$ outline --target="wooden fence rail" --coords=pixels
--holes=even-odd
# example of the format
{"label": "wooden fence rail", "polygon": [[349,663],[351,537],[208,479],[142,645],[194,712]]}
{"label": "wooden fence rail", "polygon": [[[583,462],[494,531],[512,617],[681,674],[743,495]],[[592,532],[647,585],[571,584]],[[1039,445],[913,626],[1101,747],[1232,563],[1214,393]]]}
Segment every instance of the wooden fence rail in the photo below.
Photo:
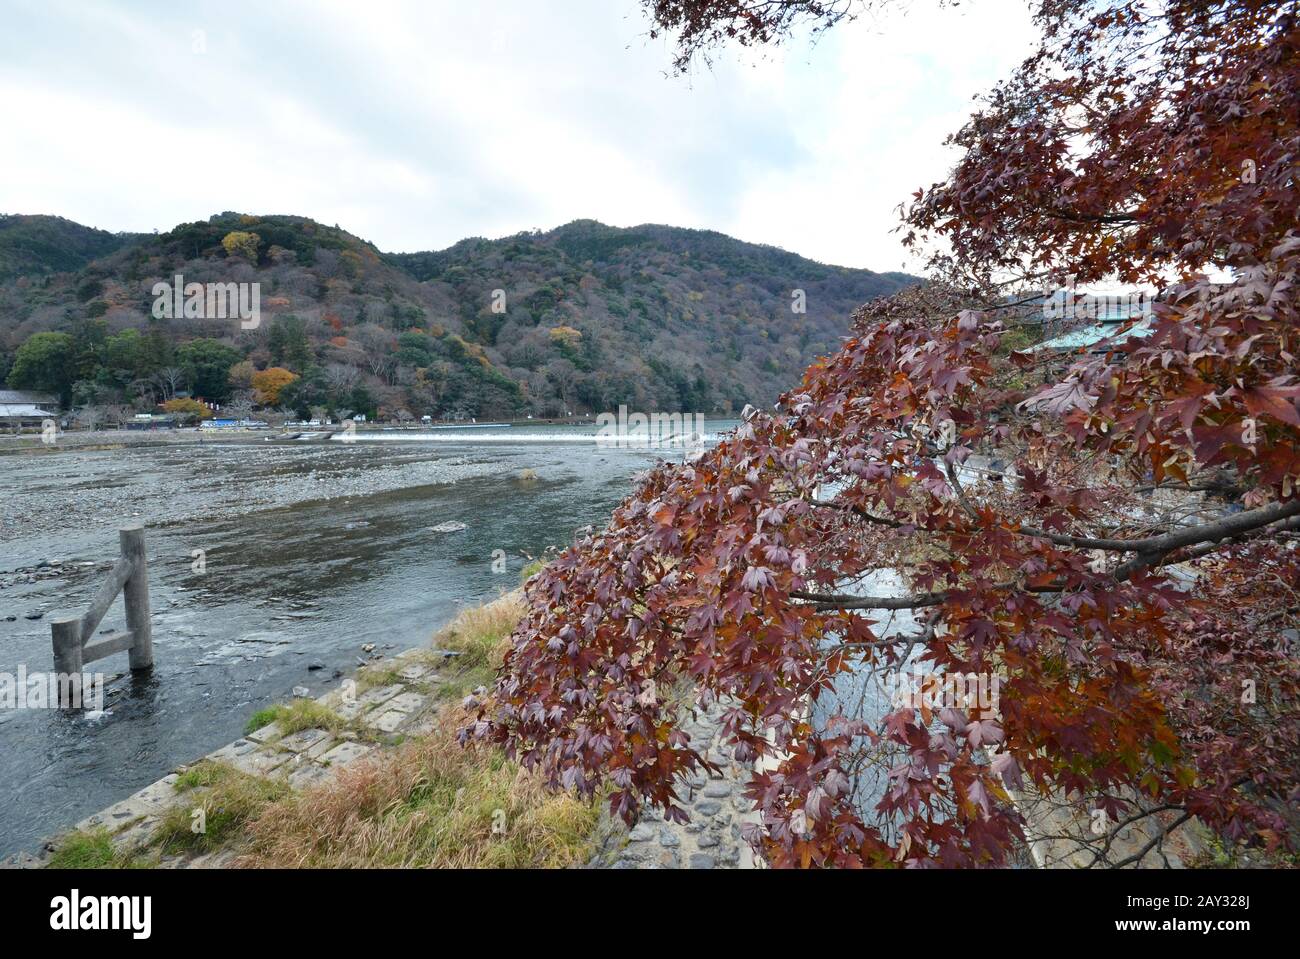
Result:
{"label": "wooden fence rail", "polygon": [[[128,651],[131,671],[149,670],[153,664],[153,654],[146,551],[143,525],[136,524],[119,529],[121,555],[93,600],[88,611],[81,616],[65,617],[51,621],[54,669],[68,680],[59,684],[61,707],[68,708],[81,703],[81,676],[85,665],[117,652]],[[119,594],[124,593],[127,629],[92,640],[97,628]]]}

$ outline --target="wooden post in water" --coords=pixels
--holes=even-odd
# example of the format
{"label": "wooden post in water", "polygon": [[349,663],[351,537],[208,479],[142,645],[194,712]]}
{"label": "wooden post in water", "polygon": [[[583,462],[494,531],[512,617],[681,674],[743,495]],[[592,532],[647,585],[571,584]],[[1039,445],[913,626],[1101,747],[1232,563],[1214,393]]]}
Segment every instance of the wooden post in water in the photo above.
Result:
{"label": "wooden post in water", "polygon": [[132,671],[152,669],[153,659],[150,599],[148,585],[147,560],[143,526],[138,523],[120,529],[120,540],[122,556],[130,563],[132,568],[123,590],[128,630],[133,634],[133,641],[129,653],[129,663]]}
{"label": "wooden post in water", "polygon": [[81,704],[82,652],[83,648],[81,636],[82,616],[58,618],[52,622],[54,668],[59,677],[57,684],[60,708],[73,708]]}
{"label": "wooden post in water", "polygon": [[[149,670],[153,664],[151,609],[148,586],[147,560],[143,525],[134,524],[120,529],[121,554],[84,615],[56,619],[51,623],[55,672],[65,677],[59,684],[59,705],[64,708],[80,707],[83,669],[86,664],[121,651],[128,651],[131,671]],[[95,638],[95,632],[119,593],[123,593],[127,625],[127,631]]]}

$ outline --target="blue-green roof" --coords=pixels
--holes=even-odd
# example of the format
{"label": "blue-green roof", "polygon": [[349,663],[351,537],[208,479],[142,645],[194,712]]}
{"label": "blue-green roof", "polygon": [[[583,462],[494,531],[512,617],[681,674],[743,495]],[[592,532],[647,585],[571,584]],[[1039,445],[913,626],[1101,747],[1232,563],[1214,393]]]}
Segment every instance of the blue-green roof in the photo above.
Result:
{"label": "blue-green roof", "polygon": [[1145,316],[1126,329],[1123,322],[1098,323],[1082,327],[1030,347],[1028,352],[1049,350],[1065,352],[1086,349],[1101,351],[1120,344],[1131,338],[1148,335],[1153,329],[1152,317]]}

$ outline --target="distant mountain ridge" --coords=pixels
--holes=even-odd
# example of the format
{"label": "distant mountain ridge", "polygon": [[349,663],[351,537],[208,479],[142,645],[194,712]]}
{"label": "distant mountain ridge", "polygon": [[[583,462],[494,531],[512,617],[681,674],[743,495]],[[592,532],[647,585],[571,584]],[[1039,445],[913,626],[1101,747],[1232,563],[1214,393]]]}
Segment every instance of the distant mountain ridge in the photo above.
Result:
{"label": "distant mountain ridge", "polygon": [[[836,348],[857,305],[917,281],[913,276],[824,265],[774,247],[748,243],[711,231],[650,224],[620,229],[591,220],[495,239],[469,238],[437,252],[388,253],[342,229],[295,216],[256,216],[231,212],[179,226],[163,234],[111,234],[56,217],[0,217],[0,375],[13,364],[20,346],[38,332],[64,332],[81,344],[72,382],[57,385],[68,396],[77,382],[100,401],[130,401],[142,380],[175,363],[174,352],[194,340],[215,341],[259,369],[279,365],[300,376],[288,399],[299,408],[369,407],[388,415],[560,415],[628,407],[646,411],[735,412],[748,402],[769,402],[795,382],[809,361]],[[154,319],[151,287],[179,273],[189,282],[260,282],[264,321],[255,331],[198,319]],[[123,361],[108,347],[132,328],[150,340],[149,354]],[[210,372],[202,377],[204,393],[223,392]],[[231,234],[254,238],[233,244]]]}
{"label": "distant mountain ridge", "polygon": [[79,270],[93,260],[143,239],[144,234],[113,233],[82,225],[61,217],[40,215],[0,215],[0,281],[24,275],[40,275]]}

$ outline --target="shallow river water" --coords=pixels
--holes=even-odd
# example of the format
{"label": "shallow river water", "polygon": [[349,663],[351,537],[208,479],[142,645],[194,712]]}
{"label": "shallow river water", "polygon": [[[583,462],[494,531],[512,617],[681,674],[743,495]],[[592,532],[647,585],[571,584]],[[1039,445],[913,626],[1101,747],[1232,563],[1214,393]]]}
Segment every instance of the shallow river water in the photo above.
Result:
{"label": "shallow river water", "polygon": [[[424,643],[464,605],[478,604],[517,584],[527,557],[571,541],[578,527],[602,523],[631,489],[631,477],[661,455],[679,460],[682,452],[603,448],[572,426],[512,431],[387,435],[387,442],[306,443],[286,441],[158,446],[0,456],[0,674],[51,670],[50,619],[84,612],[118,551],[117,528],[130,521],[146,524],[156,667],[143,679],[127,673],[124,653],[87,666],[109,678],[102,717],[44,709],[0,709],[0,855],[28,847],[240,735],[255,709],[289,698],[297,685],[318,694],[356,666],[363,644],[394,650]],[[62,576],[28,581],[43,560],[61,567]],[[120,599],[100,628],[124,628]],[[456,533],[430,529],[443,523],[466,524]],[[710,422],[710,436],[735,424]]]}

